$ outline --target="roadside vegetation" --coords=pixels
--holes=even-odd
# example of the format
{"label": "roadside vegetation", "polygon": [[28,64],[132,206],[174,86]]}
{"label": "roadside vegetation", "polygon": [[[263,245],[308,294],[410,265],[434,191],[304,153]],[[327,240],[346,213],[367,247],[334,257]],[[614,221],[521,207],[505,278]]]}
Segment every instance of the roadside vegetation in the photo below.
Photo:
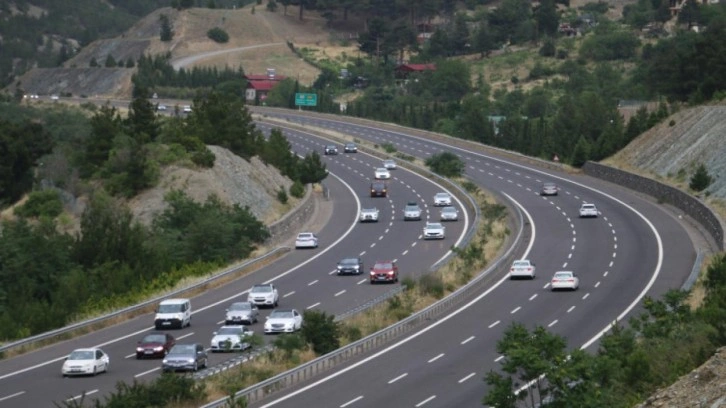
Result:
{"label": "roadside vegetation", "polygon": [[[726,255],[722,254],[713,258],[707,268],[703,285],[705,296],[698,306],[692,307],[688,304],[690,293],[676,290],[668,291],[661,300],[645,297],[643,304],[645,311],[629,320],[628,324],[618,324],[602,338],[595,354],[579,350],[568,350],[566,338],[549,332],[542,326],[530,328],[518,323],[511,324],[497,344],[497,352],[504,356],[500,371],[493,371],[486,374],[487,392],[482,404],[502,408],[535,407],[547,400],[552,407],[631,407],[641,402],[661,387],[669,385],[709,359],[717,348],[726,344],[726,332],[724,323],[726,315]],[[530,388],[515,395],[511,391],[530,383]]]}
{"label": "roadside vegetation", "polygon": [[[161,167],[173,164],[195,168],[212,167],[215,157],[205,146],[212,145],[223,147],[246,159],[257,156],[294,181],[289,193],[297,198],[305,193],[304,185],[319,182],[328,175],[317,152],[300,158],[291,152],[291,146],[277,129],[267,140],[255,125],[240,99],[213,92],[195,99],[193,112],[185,116],[160,117],[143,89],[139,89],[125,117],[110,105],[84,112],[68,108],[46,111],[20,106],[12,101],[3,101],[0,116],[0,147],[5,153],[0,169],[0,202],[5,209],[27,194],[27,199],[2,220],[0,249],[0,341],[18,339],[61,327],[79,317],[116,309],[139,302],[152,294],[171,288],[185,279],[202,276],[248,256],[269,237],[267,229],[248,209],[224,204],[213,195],[203,203],[197,203],[180,191],[172,191],[164,198],[169,207],[148,226],[135,221],[124,202],[157,183]],[[84,199],[85,207],[77,229],[72,228],[63,207]]]}

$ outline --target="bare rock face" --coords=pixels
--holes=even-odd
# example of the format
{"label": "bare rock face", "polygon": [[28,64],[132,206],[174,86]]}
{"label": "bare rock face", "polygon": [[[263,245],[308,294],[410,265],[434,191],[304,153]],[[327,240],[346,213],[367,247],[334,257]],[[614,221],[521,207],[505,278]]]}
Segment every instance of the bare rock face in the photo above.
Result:
{"label": "bare rock face", "polygon": [[[291,180],[281,175],[277,169],[264,163],[257,158],[252,158],[249,162],[226,149],[215,146],[207,146],[215,155],[215,163],[212,168],[200,170],[176,166],[170,166],[162,170],[162,175],[157,186],[141,193],[129,202],[129,206],[136,219],[145,224],[150,224],[154,216],[162,212],[167,206],[163,197],[171,190],[183,190],[193,201],[204,203],[210,195],[215,195],[223,202],[230,205],[237,204],[242,207],[246,207],[261,221],[268,225],[280,218],[285,211],[276,197],[281,188],[287,191],[292,184]],[[294,198],[290,196],[290,202],[294,202]]]}
{"label": "bare rock face", "polygon": [[636,408],[666,407],[671,408],[691,407],[706,408],[726,408],[726,347],[721,347],[714,356],[701,366],[690,373],[680,378],[677,382],[666,388],[658,391]]}

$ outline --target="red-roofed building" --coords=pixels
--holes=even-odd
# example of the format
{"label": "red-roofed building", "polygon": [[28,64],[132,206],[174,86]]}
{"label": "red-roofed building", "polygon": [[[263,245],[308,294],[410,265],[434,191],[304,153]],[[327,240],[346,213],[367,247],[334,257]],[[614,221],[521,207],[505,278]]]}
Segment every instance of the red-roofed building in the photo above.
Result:
{"label": "red-roofed building", "polygon": [[428,64],[404,64],[400,65],[395,68],[396,77],[402,79],[406,79],[410,74],[414,73],[421,73],[429,71],[436,71],[436,65],[432,63]]}
{"label": "red-roofed building", "polygon": [[257,100],[262,102],[266,99],[269,92],[278,83],[286,78],[286,76],[276,74],[274,69],[267,69],[267,74],[247,74],[243,77],[248,81],[245,93],[245,98],[247,102],[253,103]]}
{"label": "red-roofed building", "polygon": [[253,102],[256,100],[263,101],[266,99],[269,92],[271,90],[277,85],[278,81],[264,80],[256,80],[248,82],[245,94],[247,102]]}

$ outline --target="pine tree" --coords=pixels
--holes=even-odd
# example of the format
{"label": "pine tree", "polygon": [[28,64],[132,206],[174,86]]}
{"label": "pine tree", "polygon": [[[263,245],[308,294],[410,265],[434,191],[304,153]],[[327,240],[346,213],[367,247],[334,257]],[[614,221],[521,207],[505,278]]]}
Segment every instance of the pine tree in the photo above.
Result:
{"label": "pine tree", "polygon": [[695,173],[692,176],[690,180],[689,187],[693,190],[697,192],[703,191],[705,189],[713,182],[713,178],[709,174],[704,164],[702,162],[697,168]]}

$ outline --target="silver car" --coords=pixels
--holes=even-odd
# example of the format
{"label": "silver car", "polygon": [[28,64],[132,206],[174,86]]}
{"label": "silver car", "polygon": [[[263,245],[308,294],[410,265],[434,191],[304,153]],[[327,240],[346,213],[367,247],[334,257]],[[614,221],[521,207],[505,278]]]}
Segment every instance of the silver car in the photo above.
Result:
{"label": "silver car", "polygon": [[418,204],[414,201],[409,201],[404,208],[404,221],[413,220],[421,220],[421,209]]}
{"label": "silver car", "polygon": [[441,209],[440,214],[440,219],[442,222],[445,221],[457,221],[458,219],[458,211],[455,207],[451,206],[446,206]]}
{"label": "silver car", "polygon": [[230,307],[226,310],[225,321],[225,325],[240,324],[249,324],[256,323],[259,318],[259,308],[254,303],[247,301],[242,302],[236,302],[230,305]]}
{"label": "silver car", "polygon": [[445,239],[445,227],[440,223],[433,223],[427,222],[423,230],[423,240],[434,239]]}
{"label": "silver car", "polygon": [[223,326],[217,331],[213,333],[213,336],[210,342],[210,348],[212,352],[233,351],[243,351],[251,347],[251,344],[244,339],[250,336],[254,333],[245,326],[234,325],[232,326]]}
{"label": "silver car", "polygon": [[557,196],[558,194],[559,189],[555,183],[549,182],[545,182],[542,186],[540,193],[541,196]]}
{"label": "silver car", "polygon": [[452,203],[452,198],[450,194],[445,192],[441,192],[434,195],[434,206],[450,206]]}
{"label": "silver car", "polygon": [[171,371],[196,371],[200,368],[206,368],[208,361],[207,353],[204,347],[199,343],[191,343],[189,344],[176,344],[162,360],[162,370],[166,372]]}

